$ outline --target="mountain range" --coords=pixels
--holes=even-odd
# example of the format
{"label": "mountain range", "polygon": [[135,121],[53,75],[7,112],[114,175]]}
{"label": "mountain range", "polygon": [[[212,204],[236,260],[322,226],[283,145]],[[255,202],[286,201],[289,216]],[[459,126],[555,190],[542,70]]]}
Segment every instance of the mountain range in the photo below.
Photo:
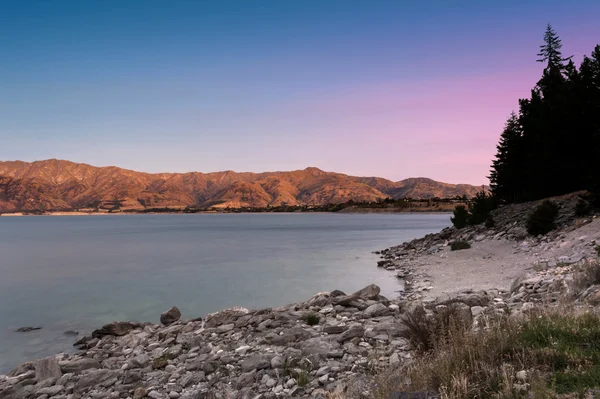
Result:
{"label": "mountain range", "polygon": [[259,207],[286,205],[319,205],[357,201],[374,201],[385,198],[446,198],[466,195],[471,197],[481,190],[480,186],[441,183],[427,178],[410,178],[396,182],[376,177],[358,177],[325,171],[312,167],[301,170],[287,172],[241,173],[230,171],[210,173],[191,172],[187,173],[144,173],[112,166],[99,167],[62,160],[51,159],[34,162],[12,161],[0,162],[0,212],[55,210],[68,210],[96,208],[111,209],[118,205],[120,209],[141,210],[152,208],[182,208],[191,206],[220,208]]}

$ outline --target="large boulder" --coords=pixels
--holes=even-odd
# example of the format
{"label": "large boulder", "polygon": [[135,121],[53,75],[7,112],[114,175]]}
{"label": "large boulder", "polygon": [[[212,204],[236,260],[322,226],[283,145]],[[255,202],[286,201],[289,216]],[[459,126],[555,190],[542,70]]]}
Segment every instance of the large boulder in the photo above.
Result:
{"label": "large boulder", "polygon": [[92,337],[97,338],[101,338],[107,335],[116,336],[122,336],[127,334],[131,331],[138,328],[142,327],[142,324],[133,322],[114,322],[103,326],[103,327],[92,332]]}
{"label": "large boulder", "polygon": [[354,293],[352,296],[362,299],[367,300],[377,299],[381,290],[380,291],[380,287],[374,284],[371,284]]}
{"label": "large boulder", "polygon": [[160,315],[160,322],[165,325],[168,325],[173,323],[177,321],[181,318],[181,313],[179,309],[175,306],[173,306],[173,307],[166,311]]}

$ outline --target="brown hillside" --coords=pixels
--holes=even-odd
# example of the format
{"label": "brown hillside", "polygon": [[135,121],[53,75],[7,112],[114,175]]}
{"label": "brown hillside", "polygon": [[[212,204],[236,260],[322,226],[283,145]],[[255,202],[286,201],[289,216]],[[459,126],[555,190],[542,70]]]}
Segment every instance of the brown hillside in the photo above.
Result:
{"label": "brown hillside", "polygon": [[375,177],[355,177],[337,173],[325,172],[317,168],[310,168],[288,172],[240,173],[229,171],[203,174],[199,172],[150,174],[113,167],[99,167],[60,160],[52,159],[33,162],[12,161],[0,162],[0,212],[77,209],[100,206],[110,208],[120,204],[121,209],[140,209],[160,207],[210,206],[223,207],[258,207],[286,205],[318,205],[356,201],[375,201],[381,198],[391,197],[395,198],[410,197],[414,198],[451,197],[458,195],[472,196],[481,188],[468,185],[452,185],[423,178],[409,179],[397,182]]}

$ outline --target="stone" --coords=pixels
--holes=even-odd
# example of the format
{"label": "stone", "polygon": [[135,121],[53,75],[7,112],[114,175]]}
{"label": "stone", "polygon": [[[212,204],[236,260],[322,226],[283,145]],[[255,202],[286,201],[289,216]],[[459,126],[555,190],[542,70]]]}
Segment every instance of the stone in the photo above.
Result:
{"label": "stone", "polygon": [[32,331],[39,330],[42,328],[41,326],[37,327],[28,326],[24,327],[21,327],[16,330],[16,332],[28,332]]}
{"label": "stone", "polygon": [[527,376],[528,378],[527,372],[528,371],[522,370],[516,373],[516,379],[521,382],[524,383],[527,381]]}
{"label": "stone", "polygon": [[349,340],[357,337],[361,337],[364,335],[365,331],[364,327],[360,326],[353,326],[338,336],[337,340],[339,343],[343,343]]}
{"label": "stone", "polygon": [[103,327],[92,332],[92,338],[101,338],[105,336],[123,336],[127,334],[131,331],[142,326],[140,323],[128,322],[114,322],[103,326]]}
{"label": "stone", "polygon": [[374,284],[371,284],[354,293],[352,296],[367,300],[372,299],[377,299],[380,293],[380,287]]}
{"label": "stone", "polygon": [[267,380],[265,384],[267,388],[271,388],[275,386],[278,383],[273,379],[271,378]]}
{"label": "stone", "polygon": [[100,364],[97,360],[88,358],[83,358],[85,359],[81,359],[64,363],[60,365],[61,371],[64,373],[80,373],[85,370],[92,369],[97,369],[102,368]]}
{"label": "stone", "polygon": [[110,386],[116,383],[119,375],[119,371],[115,370],[103,369],[89,371],[81,375],[74,387],[74,392],[80,392],[84,390],[93,386]]}
{"label": "stone", "polygon": [[339,334],[345,331],[345,330],[349,327],[343,324],[327,324],[323,326],[323,332],[329,334]]}
{"label": "stone", "polygon": [[284,388],[282,385],[279,385],[274,388],[273,387],[273,392],[276,394],[278,394],[282,392],[283,392]]}
{"label": "stone", "polygon": [[389,314],[389,309],[384,304],[380,303],[376,303],[372,305],[371,305],[363,311],[363,317],[368,318],[383,316]]}
{"label": "stone", "polygon": [[61,385],[55,385],[53,386],[47,387],[37,390],[36,394],[39,395],[43,395],[54,396],[58,394],[63,391],[65,387]]}
{"label": "stone", "polygon": [[323,385],[327,384],[329,378],[329,374],[326,374],[318,378],[318,380],[319,384]]}
{"label": "stone", "polygon": [[243,360],[241,364],[242,371],[247,372],[255,369],[258,370],[270,368],[271,364],[271,360],[268,356],[264,355],[253,355]]}
{"label": "stone", "polygon": [[179,309],[175,306],[173,306],[173,307],[166,311],[160,315],[160,322],[164,325],[169,325],[177,321],[181,318],[181,313]]}
{"label": "stone", "polygon": [[147,367],[150,363],[151,361],[150,357],[147,354],[143,353],[137,356],[136,356],[129,360],[129,364],[131,368],[143,368]]}
{"label": "stone", "polygon": [[400,358],[398,354],[399,353],[394,353],[390,356],[389,361],[389,363],[391,366],[396,365],[400,363]]}
{"label": "stone", "polygon": [[274,356],[271,360],[271,368],[274,369],[283,369],[285,365],[286,361],[285,360],[282,356]]}
{"label": "stone", "polygon": [[41,359],[34,362],[35,373],[36,381],[40,382],[50,378],[59,379],[62,375],[61,367],[55,357],[46,357],[48,358]]}

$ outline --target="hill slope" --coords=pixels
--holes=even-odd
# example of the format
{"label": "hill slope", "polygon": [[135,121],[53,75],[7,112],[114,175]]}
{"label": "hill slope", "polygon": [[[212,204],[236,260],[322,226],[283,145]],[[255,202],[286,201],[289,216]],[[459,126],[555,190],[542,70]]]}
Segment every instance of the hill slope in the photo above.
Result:
{"label": "hill slope", "polygon": [[283,205],[318,205],[356,201],[375,201],[380,198],[392,197],[396,199],[406,197],[418,198],[466,196],[472,196],[481,189],[475,186],[446,184],[423,178],[408,179],[397,182],[375,177],[355,177],[337,173],[327,172],[314,168],[287,172],[241,173],[230,171],[211,173],[167,173],[151,174],[113,167],[99,167],[62,160],[51,159],[33,162],[12,161],[0,162],[0,212],[44,210],[65,210],[100,206],[110,208],[118,204],[123,209],[140,209],[159,207],[211,206],[218,207],[262,207]]}

